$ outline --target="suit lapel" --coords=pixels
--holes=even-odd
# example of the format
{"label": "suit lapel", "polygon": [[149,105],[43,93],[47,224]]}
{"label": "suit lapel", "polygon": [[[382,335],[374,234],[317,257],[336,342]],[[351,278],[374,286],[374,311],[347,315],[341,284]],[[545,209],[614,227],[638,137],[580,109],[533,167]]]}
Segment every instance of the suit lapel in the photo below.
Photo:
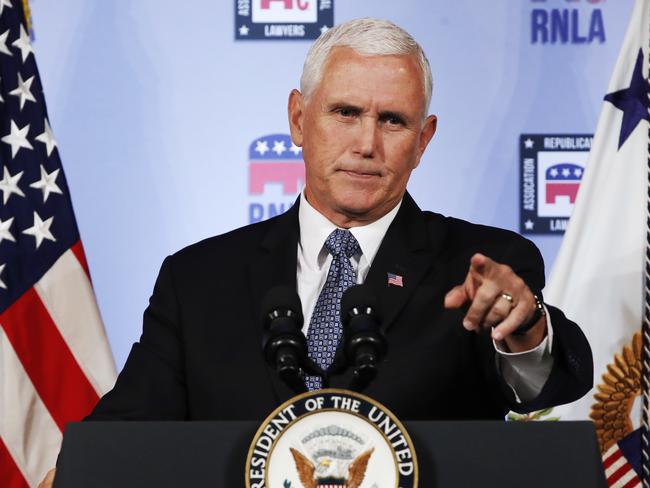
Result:
{"label": "suit lapel", "polygon": [[[382,328],[384,332],[397,323],[398,316],[415,292],[423,278],[429,274],[435,275],[428,281],[432,286],[432,293],[438,293],[444,282],[444,277],[438,272],[441,268],[440,255],[446,235],[446,227],[442,218],[427,218],[407,192],[405,193],[400,210],[391,224],[382,242],[364,283],[372,288],[377,298],[380,310]],[[330,386],[340,388],[348,388],[352,379],[352,368],[346,363],[343,348],[339,347],[336,358],[331,370]],[[388,284],[388,272],[402,278],[402,286]],[[390,352],[390,341],[388,345]]]}
{"label": "suit lapel", "polygon": [[[444,237],[444,225],[436,219],[427,219],[408,193],[405,193],[400,209],[385,236],[368,274],[365,283],[371,287],[377,295],[382,315],[382,327],[385,332],[393,325],[400,312],[414,293],[422,279],[436,266],[436,258],[440,251]],[[402,285],[389,283],[389,273],[396,276],[397,280],[401,280]],[[442,283],[442,276],[434,282]]]}
{"label": "suit lapel", "polygon": [[[264,332],[260,314],[261,303],[266,293],[275,286],[282,285],[296,289],[297,248],[299,237],[298,210],[299,198],[290,210],[277,218],[276,222],[270,226],[268,231],[263,237],[260,243],[258,258],[251,261],[248,268],[251,290],[254,324],[258,332],[260,348],[260,355],[263,354],[262,347],[262,341]],[[278,404],[295,395],[288,386],[282,382],[274,368],[266,363],[267,373],[277,399]]]}

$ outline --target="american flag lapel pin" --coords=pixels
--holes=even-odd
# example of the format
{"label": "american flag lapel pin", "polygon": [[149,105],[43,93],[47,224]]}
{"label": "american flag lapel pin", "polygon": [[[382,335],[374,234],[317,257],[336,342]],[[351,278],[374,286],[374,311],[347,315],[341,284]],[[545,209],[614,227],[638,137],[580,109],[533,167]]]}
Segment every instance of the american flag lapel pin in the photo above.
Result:
{"label": "american flag lapel pin", "polygon": [[404,284],[402,275],[400,275],[393,273],[388,272],[387,275],[387,282],[388,286],[404,287]]}

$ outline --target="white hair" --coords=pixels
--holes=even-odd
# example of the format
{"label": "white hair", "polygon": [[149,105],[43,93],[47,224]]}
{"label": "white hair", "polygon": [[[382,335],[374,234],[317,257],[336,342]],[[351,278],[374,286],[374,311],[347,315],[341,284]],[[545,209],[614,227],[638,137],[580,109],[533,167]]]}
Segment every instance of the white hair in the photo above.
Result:
{"label": "white hair", "polygon": [[408,32],[391,22],[386,20],[371,18],[361,18],[342,23],[328,30],[319,37],[309,50],[304,64],[300,84],[301,92],[307,100],[322,80],[323,70],[328,57],[332,49],[336,47],[349,47],[362,56],[403,55],[415,54],[422,76],[425,103],[424,107],[425,117],[429,106],[433,86],[430,64],[421,47]]}

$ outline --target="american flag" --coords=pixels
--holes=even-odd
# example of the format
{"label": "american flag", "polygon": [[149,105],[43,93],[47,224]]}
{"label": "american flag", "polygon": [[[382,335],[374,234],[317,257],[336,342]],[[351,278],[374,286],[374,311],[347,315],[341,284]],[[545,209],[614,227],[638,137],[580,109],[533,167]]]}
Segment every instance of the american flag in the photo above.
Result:
{"label": "american flag", "polygon": [[0,0],[0,192],[2,196],[0,200],[0,487],[7,488],[36,486],[50,468],[54,467],[66,422],[81,420],[89,412],[102,394],[112,387],[115,379],[115,368],[96,303],[55,139],[48,118],[41,84],[23,11],[23,0]]}
{"label": "american flag", "polygon": [[641,469],[641,429],[637,429],[609,448],[603,456],[603,464],[607,480],[608,486],[612,488],[641,488],[642,484],[640,479]]}
{"label": "american flag", "polygon": [[387,273],[387,284],[399,287],[403,287],[403,276],[392,273]]}

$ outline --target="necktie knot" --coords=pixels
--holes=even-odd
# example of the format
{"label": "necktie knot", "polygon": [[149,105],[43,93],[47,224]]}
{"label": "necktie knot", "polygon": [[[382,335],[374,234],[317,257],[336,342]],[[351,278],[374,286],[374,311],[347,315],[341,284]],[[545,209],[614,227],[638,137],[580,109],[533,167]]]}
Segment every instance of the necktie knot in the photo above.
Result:
{"label": "necktie knot", "polygon": [[356,239],[349,230],[335,229],[327,238],[324,245],[332,256],[336,257],[342,254],[346,257],[349,258],[356,254],[360,253],[360,247]]}

